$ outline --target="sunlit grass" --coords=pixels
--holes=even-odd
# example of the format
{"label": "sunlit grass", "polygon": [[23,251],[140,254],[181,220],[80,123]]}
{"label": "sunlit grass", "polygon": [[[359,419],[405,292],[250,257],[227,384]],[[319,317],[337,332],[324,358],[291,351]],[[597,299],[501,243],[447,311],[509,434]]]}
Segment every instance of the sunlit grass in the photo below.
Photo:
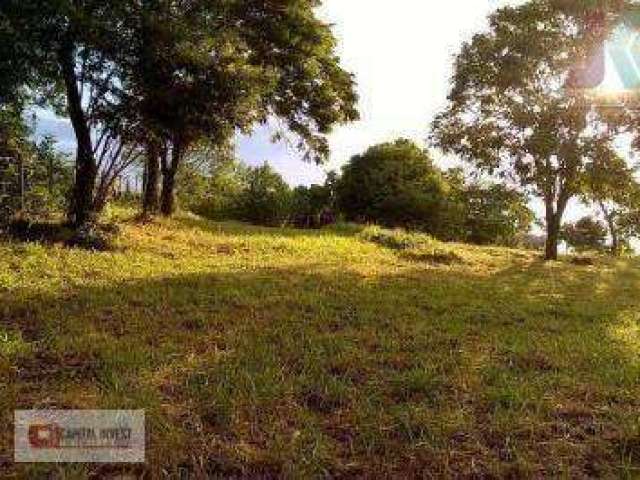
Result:
{"label": "sunlit grass", "polygon": [[[331,476],[435,477],[634,477],[640,464],[640,378],[638,312],[640,277],[636,261],[599,259],[596,266],[578,267],[566,262],[543,264],[535,252],[444,244],[420,235],[367,227],[340,226],[321,231],[272,230],[233,223],[211,223],[189,215],[141,226],[130,220],[129,212],[113,211],[123,230],[113,252],[97,253],[36,244],[0,243],[0,404],[5,426],[0,451],[0,473],[33,479],[51,472],[73,478],[108,474],[97,466],[12,466],[12,409],[17,408],[143,408],[147,411],[149,438],[147,467],[152,478],[187,467],[194,475],[303,478]],[[141,473],[139,469],[123,467],[108,471]]]}

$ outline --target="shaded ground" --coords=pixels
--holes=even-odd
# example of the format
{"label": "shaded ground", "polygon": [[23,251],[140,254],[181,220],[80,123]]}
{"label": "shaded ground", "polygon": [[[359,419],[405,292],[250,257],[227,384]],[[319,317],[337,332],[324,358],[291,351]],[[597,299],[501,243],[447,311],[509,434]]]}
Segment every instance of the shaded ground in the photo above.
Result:
{"label": "shaded ground", "polygon": [[[317,477],[538,478],[564,476],[568,478],[636,478],[640,473],[640,332],[638,325],[640,275],[636,261],[600,262],[594,267],[542,263],[531,253],[510,250],[422,244],[401,251],[378,244],[354,230],[311,232],[269,230],[183,218],[172,222],[142,226],[126,224],[117,252],[95,253],[34,244],[0,244],[0,407],[4,426],[0,440],[0,474],[10,478],[82,478],[127,472],[155,479],[187,469],[196,477],[308,478]],[[74,408],[146,408],[149,434],[147,466],[138,468],[40,465],[15,467],[12,463],[12,409],[43,407]],[[461,261],[436,263],[433,252]]]}

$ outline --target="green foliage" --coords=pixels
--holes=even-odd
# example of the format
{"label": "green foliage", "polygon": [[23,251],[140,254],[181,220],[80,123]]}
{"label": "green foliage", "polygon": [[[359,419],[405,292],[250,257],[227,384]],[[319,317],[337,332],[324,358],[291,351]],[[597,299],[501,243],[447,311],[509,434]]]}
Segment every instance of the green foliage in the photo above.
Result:
{"label": "green foliage", "polygon": [[62,213],[68,207],[68,201],[73,182],[73,165],[68,156],[58,151],[55,140],[51,137],[46,137],[34,145],[35,155],[30,165],[27,186],[28,190],[27,199],[27,215],[49,216]]}
{"label": "green foliage", "polygon": [[343,168],[343,173],[337,187],[338,203],[340,210],[348,220],[363,222],[374,222],[389,226],[401,226],[418,228],[431,233],[437,232],[440,219],[439,212],[446,195],[447,189],[442,173],[433,163],[427,152],[421,149],[409,140],[398,140],[392,143],[386,143],[372,147],[363,154],[354,156]]}
{"label": "green foliage", "polygon": [[518,237],[528,232],[534,219],[533,213],[528,206],[527,197],[517,191],[500,184],[473,184],[465,186],[461,196],[462,204],[465,214],[466,235],[461,239],[474,244],[486,245],[491,244],[513,246],[517,243]]}
{"label": "green foliage", "polygon": [[49,136],[36,143],[32,138],[34,128],[26,123],[23,117],[23,112],[10,105],[0,109],[0,173],[0,224],[6,223],[18,215],[24,218],[34,219],[48,217],[63,212],[66,206],[72,181],[72,168],[68,159],[56,150],[55,141]]}
{"label": "green foliage", "polygon": [[188,155],[183,167],[178,176],[178,193],[181,205],[186,209],[211,219],[239,219],[241,197],[247,186],[247,179],[248,169],[236,158],[231,143],[223,146],[207,147],[195,151]]}
{"label": "green foliage", "polygon": [[334,188],[335,178],[330,174],[324,185],[311,185],[310,187],[300,186],[293,190],[291,212],[292,223],[299,228],[320,228],[336,222],[337,216],[335,201],[335,192]]}
{"label": "green foliage", "polygon": [[629,239],[636,239],[640,238],[640,205],[633,209],[631,209],[626,211],[620,215],[617,225],[623,242],[629,243]]}
{"label": "green foliage", "polygon": [[[598,158],[588,167],[585,190],[582,196],[584,203],[593,204],[597,207],[604,218],[612,240],[611,252],[615,255],[621,253],[622,248],[629,245],[630,239],[640,237],[640,229],[637,222],[640,205],[640,185],[636,179],[638,168],[628,166],[626,160],[614,152],[609,158]],[[602,152],[604,156],[608,152]]]}
{"label": "green foliage", "polygon": [[302,186],[296,187],[293,191],[293,211],[297,214],[305,216],[314,217],[319,216],[324,211],[331,208],[331,192],[327,187],[320,185],[312,185],[308,187]]}
{"label": "green foliage", "polygon": [[247,44],[248,62],[263,69],[264,74],[275,76],[275,88],[271,89],[264,98],[264,104],[272,109],[272,113],[284,120],[288,129],[301,139],[300,147],[306,150],[305,158],[320,162],[327,159],[330,149],[325,135],[330,133],[334,125],[359,119],[357,108],[358,99],[353,75],[343,69],[335,52],[337,44],[330,25],[318,18],[316,9],[321,3],[317,0],[298,0],[287,2],[286,8],[276,2],[265,2],[261,0],[234,0],[230,2],[232,14],[242,21],[237,35]]}
{"label": "green foliage", "polygon": [[288,220],[291,210],[292,193],[290,188],[283,178],[266,163],[262,166],[249,169],[247,175],[247,185],[240,197],[240,210],[239,214],[242,219],[258,225],[275,226],[281,226]]}
{"label": "green foliage", "polygon": [[299,186],[292,191],[279,174],[266,164],[257,168],[248,168],[236,159],[231,152],[223,152],[216,149],[202,151],[198,154],[189,156],[178,178],[181,204],[187,209],[211,219],[232,219],[251,222],[257,224],[275,226],[290,222],[301,228],[318,227],[335,221],[334,208],[334,189],[331,175],[325,185]]}
{"label": "green foliage", "polygon": [[564,225],[562,233],[562,238],[572,247],[578,251],[584,251],[591,250],[600,251],[604,250],[607,233],[606,226],[599,221],[591,217],[587,216],[572,224]]}
{"label": "green foliage", "polygon": [[8,0],[0,4],[0,32],[2,63],[0,70],[1,97],[28,88],[50,104],[69,115],[78,142],[77,173],[70,218],[77,224],[92,222],[97,212],[93,198],[98,168],[92,129],[100,127],[123,142],[138,144],[157,143],[171,152],[170,162],[165,155],[162,211],[168,215],[174,211],[175,176],[188,150],[204,138],[216,144],[225,141],[238,130],[249,131],[256,123],[265,122],[272,116],[279,117],[287,129],[295,134],[307,158],[320,162],[328,157],[327,137],[334,125],[358,119],[353,76],[341,68],[331,27],[317,17],[315,0],[300,0],[282,5],[272,2],[236,0],[217,2],[197,0],[185,5],[168,0],[123,1],[70,1]]}
{"label": "green foliage", "polygon": [[330,27],[316,17],[315,1],[294,1],[285,8],[271,3],[233,0],[226,2],[194,1],[189,9],[180,9],[168,0],[143,1],[141,9],[132,8],[130,14],[137,27],[125,30],[126,40],[134,50],[120,56],[121,73],[128,88],[128,96],[135,108],[134,120],[142,123],[143,130],[162,140],[177,144],[183,149],[204,138],[214,142],[224,141],[238,129],[247,131],[257,122],[266,122],[270,116],[279,117],[290,131],[299,136],[301,149],[305,149],[308,156],[322,162],[328,155],[326,136],[334,125],[357,119],[355,88],[352,76],[341,68],[334,52],[336,44]]}
{"label": "green foliage", "polygon": [[365,154],[354,157],[344,168],[343,175],[337,182],[337,194],[340,211],[349,220],[361,222],[372,222],[387,226],[399,226],[422,230],[444,240],[486,244],[513,245],[520,234],[527,232],[534,217],[527,205],[527,197],[515,190],[499,184],[466,183],[462,170],[454,169],[443,172],[433,163],[428,154],[409,141],[400,140],[372,147]]}
{"label": "green foliage", "polygon": [[188,157],[184,167],[179,176],[181,201],[184,207],[196,213],[212,219],[231,219],[250,222],[258,225],[281,226],[289,220],[294,203],[294,194],[280,174],[267,164],[256,168],[247,167],[238,161],[230,150],[206,149]]}
{"label": "green foliage", "polygon": [[441,210],[441,222],[436,236],[441,239],[484,245],[492,245],[515,246],[522,235],[527,234],[535,217],[528,205],[528,197],[517,190],[498,183],[474,181],[467,182],[461,169],[452,169],[443,173],[448,186],[448,193]]}

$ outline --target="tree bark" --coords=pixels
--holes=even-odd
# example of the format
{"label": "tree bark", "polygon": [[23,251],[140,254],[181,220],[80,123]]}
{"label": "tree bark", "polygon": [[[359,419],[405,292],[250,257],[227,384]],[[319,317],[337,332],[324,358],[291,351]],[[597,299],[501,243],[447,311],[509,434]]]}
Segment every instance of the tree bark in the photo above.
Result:
{"label": "tree bark", "polygon": [[154,142],[150,142],[147,146],[146,173],[146,177],[145,188],[143,198],[143,216],[153,216],[158,213],[160,205],[160,189],[159,185],[160,179],[160,159],[159,148]]}
{"label": "tree bark", "polygon": [[183,148],[175,141],[171,153],[171,159],[168,158],[168,154],[162,156],[162,188],[160,204],[160,211],[163,216],[172,216],[175,212],[177,208],[176,181],[176,174],[183,157]]}
{"label": "tree bark", "polygon": [[560,193],[557,203],[547,197],[546,202],[546,214],[547,236],[545,251],[545,261],[554,261],[558,259],[558,244],[560,236],[560,231],[562,223],[562,219],[569,199],[566,193]]}
{"label": "tree bark", "polygon": [[75,48],[72,40],[66,40],[59,51],[59,60],[65,84],[69,116],[74,130],[77,142],[77,149],[75,179],[69,215],[69,220],[76,228],[96,221],[93,198],[98,169],[93,150],[90,129],[84,113],[75,70]]}
{"label": "tree bark", "polygon": [[610,233],[612,240],[611,254],[614,256],[620,256],[620,243],[618,231],[615,220],[615,215],[607,207],[604,202],[600,202],[600,207],[603,214],[606,220]]}
{"label": "tree bark", "polygon": [[547,235],[545,251],[545,260],[550,261],[554,261],[558,259],[558,246],[560,229],[557,223],[553,220],[547,223]]}
{"label": "tree bark", "polygon": [[163,174],[162,183],[161,203],[160,207],[162,215],[166,217],[172,216],[175,213],[177,204],[175,188],[175,172],[169,171]]}
{"label": "tree bark", "polygon": [[620,245],[619,238],[617,233],[617,229],[615,227],[611,229],[612,241],[612,255],[616,257],[621,255],[620,254]]}

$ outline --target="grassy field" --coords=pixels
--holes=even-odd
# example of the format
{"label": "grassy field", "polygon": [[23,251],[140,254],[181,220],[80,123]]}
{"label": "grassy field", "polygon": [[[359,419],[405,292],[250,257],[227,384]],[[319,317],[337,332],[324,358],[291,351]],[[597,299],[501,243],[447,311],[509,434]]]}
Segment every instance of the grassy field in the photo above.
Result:
{"label": "grassy field", "polygon": [[[635,478],[640,476],[640,264],[634,260],[598,260],[596,266],[579,266],[566,262],[543,264],[534,252],[438,244],[425,237],[375,229],[335,228],[322,231],[270,230],[184,217],[141,226],[123,217],[116,251],[95,253],[42,244],[0,242],[0,478],[104,478],[124,472],[156,479],[188,470],[193,478],[444,478]],[[146,408],[149,460],[145,467],[13,465],[13,412],[14,408]]]}

